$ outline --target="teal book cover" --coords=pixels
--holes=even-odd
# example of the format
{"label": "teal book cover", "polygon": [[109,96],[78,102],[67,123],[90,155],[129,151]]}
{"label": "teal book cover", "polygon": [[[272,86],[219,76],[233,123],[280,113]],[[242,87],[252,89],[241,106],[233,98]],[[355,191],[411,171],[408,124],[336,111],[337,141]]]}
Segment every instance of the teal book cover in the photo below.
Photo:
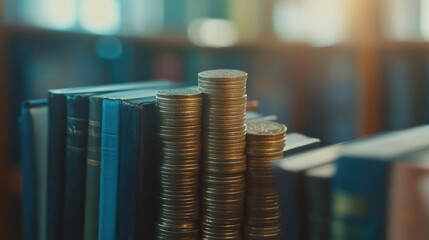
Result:
{"label": "teal book cover", "polygon": [[386,230],[385,228],[387,219],[388,191],[390,180],[390,169],[391,163],[404,155],[424,150],[429,148],[429,126],[426,125],[405,130],[382,134],[345,145],[341,151],[337,163],[337,172],[333,181],[333,206],[332,239],[369,240],[385,239],[386,235]]}

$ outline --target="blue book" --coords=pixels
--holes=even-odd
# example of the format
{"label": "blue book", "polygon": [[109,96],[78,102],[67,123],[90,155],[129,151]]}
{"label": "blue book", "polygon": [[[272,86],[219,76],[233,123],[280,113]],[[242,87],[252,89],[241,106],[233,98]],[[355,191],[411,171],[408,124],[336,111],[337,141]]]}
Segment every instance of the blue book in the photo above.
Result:
{"label": "blue book", "polygon": [[273,168],[275,184],[278,194],[279,200],[281,227],[281,239],[296,240],[306,239],[307,235],[307,218],[308,214],[307,203],[308,200],[306,192],[306,171],[311,169],[317,167],[331,163],[335,161],[339,153],[340,145],[334,145],[286,157],[273,163]]}
{"label": "blue book", "polygon": [[429,126],[421,126],[405,130],[382,134],[345,145],[341,151],[340,156],[337,162],[337,171],[333,181],[333,210],[332,239],[345,239],[374,240],[385,239],[386,235],[385,231],[387,212],[387,191],[390,179],[389,173],[391,163],[402,156],[426,149],[429,149]]}
{"label": "blue book", "polygon": [[22,206],[23,218],[23,240],[29,240],[46,239],[46,204],[47,182],[47,122],[48,114],[47,99],[41,100],[32,100],[24,102],[21,109],[20,122],[21,161],[22,173],[23,202]]}
{"label": "blue book", "polygon": [[58,89],[49,90],[48,104],[49,108],[48,153],[48,180],[47,207],[47,240],[54,240],[61,239],[63,235],[64,203],[64,194],[66,151],[67,127],[67,96],[77,94],[99,93],[97,94],[134,89],[144,87],[150,84],[157,84],[157,80],[150,82],[138,82],[95,86]]}
{"label": "blue book", "polygon": [[[100,189],[99,218],[98,239],[132,239],[136,233],[138,212],[137,214],[137,199],[140,183],[135,179],[139,179],[140,170],[139,159],[140,126],[141,122],[141,116],[134,107],[129,105],[131,100],[155,103],[156,90],[143,90],[139,91],[131,91],[122,95],[118,94],[113,94],[104,98],[102,112],[101,137]],[[151,112],[152,117],[156,112]]]}
{"label": "blue book", "polygon": [[[83,236],[84,240],[94,240],[98,239],[99,206],[100,170],[100,157],[101,153],[100,149],[101,143],[100,132],[101,134],[102,112],[102,101],[106,98],[120,98],[126,95],[126,96],[135,95],[136,98],[141,94],[140,90],[131,90],[125,91],[91,96],[89,98],[89,107],[87,133],[87,139],[83,139],[80,141],[87,145],[86,156],[82,156],[79,160],[73,162],[82,162],[86,163],[83,169],[80,169],[79,172],[85,172],[86,168],[85,184],[81,187],[82,191],[80,194],[85,195],[84,229]],[[168,88],[175,85],[174,83],[167,81],[148,81],[141,89],[155,89]],[[81,108],[85,106],[75,106]],[[83,96],[81,94],[75,96]]]}

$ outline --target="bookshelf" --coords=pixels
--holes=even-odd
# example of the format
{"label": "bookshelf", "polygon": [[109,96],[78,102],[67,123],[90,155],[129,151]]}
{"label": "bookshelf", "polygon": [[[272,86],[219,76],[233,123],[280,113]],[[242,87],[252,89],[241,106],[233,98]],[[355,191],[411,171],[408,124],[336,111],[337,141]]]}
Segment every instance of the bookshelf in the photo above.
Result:
{"label": "bookshelf", "polygon": [[[308,70],[319,64],[314,58],[329,57],[343,52],[350,53],[356,65],[357,73],[356,82],[360,96],[357,100],[358,136],[370,135],[385,129],[385,113],[383,109],[388,100],[384,87],[387,83],[383,60],[390,54],[403,54],[418,53],[420,69],[424,69],[423,62],[426,53],[429,48],[429,42],[421,41],[404,41],[386,40],[381,33],[381,23],[382,7],[381,3],[369,0],[352,1],[349,7],[350,17],[350,25],[353,32],[346,42],[333,46],[320,48],[304,43],[281,42],[272,35],[259,41],[246,41],[230,47],[220,48],[201,47],[193,44],[182,34],[173,34],[165,33],[153,38],[146,38],[122,35],[118,36],[125,44],[129,44],[136,49],[144,49],[153,48],[176,52],[180,55],[185,55],[189,52],[212,57],[229,56],[236,54],[246,61],[254,62],[253,66],[264,63],[264,57],[274,57],[266,63],[277,65],[273,68],[283,69],[281,73],[287,73],[287,79],[283,79],[286,87],[292,89],[293,96],[289,99],[291,106],[288,110],[288,121],[292,122],[295,131],[313,135],[318,132],[310,129],[323,128],[322,124],[311,126],[309,119],[313,117],[323,117],[322,113],[313,111],[314,106],[307,90],[313,87],[313,82],[308,80],[320,77]],[[29,27],[21,25],[5,25],[0,22],[0,77],[7,80],[0,80],[0,111],[6,113],[17,110],[11,108],[11,85],[8,63],[7,42],[14,36],[42,41],[46,39],[52,41],[82,41],[87,46],[93,47],[102,35],[68,31],[58,31]],[[19,198],[21,187],[19,167],[15,161],[11,161],[10,149],[11,145],[9,138],[16,132],[10,120],[16,117],[10,117],[7,113],[6,117],[0,118],[0,173],[0,182],[5,183],[0,186],[0,211],[7,214],[0,214],[0,239],[10,239],[11,230],[8,212],[8,199]],[[181,78],[190,80],[191,76],[186,72],[194,72],[202,69],[185,66]],[[138,77],[147,78],[151,73],[132,73]],[[215,62],[207,61],[206,66],[223,65]],[[425,78],[421,72],[416,77]],[[0,12],[2,6],[5,1],[0,1]],[[270,0],[268,6],[272,6],[274,1]],[[256,89],[261,85],[255,85],[252,90]],[[267,82],[277,82],[277,78]],[[324,83],[316,82],[320,87]],[[322,93],[316,97],[325,97]],[[316,69],[322,71],[323,67]],[[258,79],[264,79],[260,75]]]}

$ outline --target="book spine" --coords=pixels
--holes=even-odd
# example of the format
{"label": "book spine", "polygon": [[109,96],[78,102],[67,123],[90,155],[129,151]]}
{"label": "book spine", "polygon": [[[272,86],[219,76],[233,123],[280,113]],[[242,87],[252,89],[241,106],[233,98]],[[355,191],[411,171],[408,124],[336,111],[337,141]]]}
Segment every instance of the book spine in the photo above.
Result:
{"label": "book spine", "polygon": [[64,191],[64,200],[63,239],[83,239],[83,231],[85,191],[86,161],[87,149],[88,115],[88,106],[89,104],[87,96],[74,95],[70,96],[67,96],[67,126],[66,149],[65,174]]}
{"label": "book spine", "polygon": [[88,137],[87,154],[86,177],[85,209],[84,230],[84,240],[98,240],[99,212],[100,176],[100,165],[101,153],[100,149],[101,145],[101,133],[102,111],[102,98],[90,98],[89,103]]}
{"label": "book spine", "polygon": [[136,233],[136,222],[137,202],[139,182],[138,183],[141,154],[140,153],[140,107],[126,102],[123,102],[122,107],[122,117],[121,156],[119,166],[119,185],[118,189],[119,193],[118,200],[118,223],[119,239],[124,240],[131,239],[135,239]]}
{"label": "book spine", "polygon": [[299,172],[295,173],[282,170],[278,167],[274,167],[273,172],[274,172],[275,184],[278,193],[281,225],[281,229],[280,238],[294,240],[306,239],[307,212],[306,209],[307,202],[305,187],[305,176],[303,172]]}
{"label": "book spine", "polygon": [[141,160],[139,178],[138,214],[137,225],[137,239],[156,239],[156,224],[158,220],[158,204],[159,198],[158,178],[160,163],[160,154],[159,131],[159,118],[154,101],[153,103],[144,105],[141,114],[141,130],[140,134],[141,152]]}
{"label": "book spine", "polygon": [[63,224],[64,185],[64,175],[66,144],[66,99],[64,95],[60,94],[54,94],[50,93],[48,100],[49,111],[48,150],[48,174],[47,213],[47,240],[57,240],[62,238],[63,227],[62,222]]}
{"label": "book spine", "polygon": [[47,227],[46,223],[47,199],[47,187],[48,183],[47,178],[47,164],[48,124],[48,107],[46,103],[44,105],[40,105],[32,111],[33,131],[34,136],[33,141],[34,155],[36,167],[37,193],[37,217],[38,239],[46,239],[46,235]]}
{"label": "book spine", "polygon": [[20,119],[20,131],[21,155],[22,177],[23,199],[22,209],[23,215],[23,240],[36,240],[38,235],[37,232],[38,227],[37,220],[37,214],[36,210],[38,205],[37,200],[37,192],[36,165],[34,157],[33,137],[33,124],[29,110],[29,104],[24,104],[22,107]]}
{"label": "book spine", "polygon": [[331,233],[333,240],[340,239],[345,239],[356,240],[360,239],[373,240],[385,239],[386,212],[387,194],[389,174],[388,161],[383,161],[368,159],[349,157],[339,157],[337,164],[337,171],[333,181],[333,206],[332,212],[333,218]]}
{"label": "book spine", "polygon": [[118,173],[118,165],[120,149],[120,115],[119,100],[112,100],[106,99],[103,101],[102,116],[101,152],[100,175],[100,191],[99,214],[99,221],[98,238],[105,240],[113,240],[117,239],[117,211]]}
{"label": "book spine", "polygon": [[307,177],[307,182],[308,210],[308,240],[326,240],[330,239],[330,234],[331,226],[330,228],[331,214],[331,188],[332,178]]}

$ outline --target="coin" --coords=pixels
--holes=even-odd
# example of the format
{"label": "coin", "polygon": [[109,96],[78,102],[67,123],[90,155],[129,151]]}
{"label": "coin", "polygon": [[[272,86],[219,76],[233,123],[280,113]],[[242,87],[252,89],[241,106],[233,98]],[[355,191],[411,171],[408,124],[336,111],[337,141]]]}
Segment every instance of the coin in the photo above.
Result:
{"label": "coin", "polygon": [[171,89],[159,90],[157,93],[157,97],[163,98],[176,99],[181,99],[196,98],[200,98],[201,96],[201,92],[195,89],[189,88],[181,88],[177,89]]}
{"label": "coin", "polygon": [[247,73],[237,70],[221,70],[202,71],[198,76],[199,89],[203,94],[203,151],[203,206],[203,213],[202,238],[207,239],[239,239],[241,235],[241,225],[242,211],[244,207],[245,183],[244,173],[246,169],[245,146],[245,140],[246,130],[245,119],[247,100],[246,89]]}
{"label": "coin", "polygon": [[157,235],[159,239],[195,239],[198,232],[198,228],[196,224],[200,214],[199,189],[200,158],[202,153],[201,138],[202,114],[202,96],[201,92],[195,89],[175,89],[158,91],[157,96],[157,106],[160,122],[159,134],[161,146],[161,161],[159,169],[160,174],[159,179],[159,198],[160,202]]}
{"label": "coin", "polygon": [[247,239],[278,239],[280,226],[278,199],[274,184],[274,178],[271,168],[272,162],[282,156],[284,147],[286,140],[286,132],[287,128],[282,124],[269,121],[255,121],[247,124],[246,147],[247,160],[246,181],[246,203],[244,226],[244,237]]}
{"label": "coin", "polygon": [[249,135],[268,136],[274,136],[278,135],[285,134],[287,127],[282,124],[270,121],[264,121],[266,120],[262,121],[254,121],[247,124],[247,132]]}

